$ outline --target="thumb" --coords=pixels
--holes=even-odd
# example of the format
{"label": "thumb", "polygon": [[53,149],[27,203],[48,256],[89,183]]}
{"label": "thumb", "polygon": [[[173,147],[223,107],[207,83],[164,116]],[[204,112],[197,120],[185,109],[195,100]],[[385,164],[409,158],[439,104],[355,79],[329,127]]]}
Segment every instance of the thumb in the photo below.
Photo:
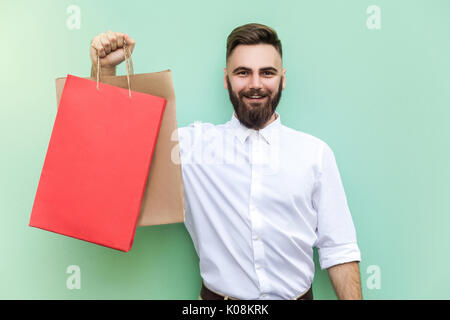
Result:
{"label": "thumb", "polygon": [[126,42],[129,48],[131,53],[133,52],[135,45],[135,40],[132,38],[127,34],[125,34],[124,39]]}

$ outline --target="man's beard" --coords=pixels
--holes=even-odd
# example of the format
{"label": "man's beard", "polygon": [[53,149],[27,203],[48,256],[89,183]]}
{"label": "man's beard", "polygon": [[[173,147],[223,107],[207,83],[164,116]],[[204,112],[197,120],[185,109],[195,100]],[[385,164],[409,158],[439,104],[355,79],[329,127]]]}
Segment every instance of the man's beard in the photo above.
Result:
{"label": "man's beard", "polygon": [[[259,89],[251,89],[247,91],[242,91],[238,93],[239,97],[233,92],[228,75],[227,80],[229,95],[231,101],[238,119],[245,127],[257,130],[261,129],[269,120],[272,116],[281,98],[283,77],[281,78],[278,91],[272,99],[272,91],[263,91]],[[267,96],[266,101],[264,102],[250,102],[248,103],[244,102],[244,96],[254,96],[252,95]]]}

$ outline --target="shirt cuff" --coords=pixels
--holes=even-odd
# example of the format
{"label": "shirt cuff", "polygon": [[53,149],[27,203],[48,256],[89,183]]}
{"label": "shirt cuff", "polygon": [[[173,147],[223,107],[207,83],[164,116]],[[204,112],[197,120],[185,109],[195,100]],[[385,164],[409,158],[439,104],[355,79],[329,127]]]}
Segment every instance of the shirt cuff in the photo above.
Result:
{"label": "shirt cuff", "polygon": [[357,243],[348,243],[340,245],[331,247],[324,247],[318,249],[320,266],[322,270],[329,268],[335,265],[350,262],[356,261],[361,262],[361,255]]}

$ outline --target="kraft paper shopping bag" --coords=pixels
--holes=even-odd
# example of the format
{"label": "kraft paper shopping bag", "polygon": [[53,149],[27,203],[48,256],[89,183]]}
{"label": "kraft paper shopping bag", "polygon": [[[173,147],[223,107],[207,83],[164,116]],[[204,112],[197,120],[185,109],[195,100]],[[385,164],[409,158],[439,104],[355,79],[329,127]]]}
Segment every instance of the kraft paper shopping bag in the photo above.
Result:
{"label": "kraft paper shopping bag", "polygon": [[[129,79],[133,91],[149,94],[165,98],[167,102],[151,166],[147,187],[145,191],[144,198],[140,215],[138,222],[138,226],[146,226],[176,223],[183,223],[185,218],[183,186],[181,164],[179,158],[175,96],[171,73],[169,70],[158,72],[129,75]],[[127,89],[128,87],[128,81],[127,76],[104,76],[99,80],[104,83]],[[60,99],[66,78],[57,78],[55,82],[56,86],[57,106],[59,106]]]}

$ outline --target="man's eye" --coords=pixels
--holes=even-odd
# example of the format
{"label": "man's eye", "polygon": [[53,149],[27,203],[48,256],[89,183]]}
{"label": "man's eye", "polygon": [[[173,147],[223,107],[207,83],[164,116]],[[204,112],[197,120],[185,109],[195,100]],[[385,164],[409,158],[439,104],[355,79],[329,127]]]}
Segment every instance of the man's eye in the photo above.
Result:
{"label": "man's eye", "polygon": [[265,71],[264,74],[265,76],[269,76],[273,75],[273,72],[269,71]]}
{"label": "man's eye", "polygon": [[237,75],[244,75],[248,73],[245,71],[241,71],[237,73],[239,74]]}

